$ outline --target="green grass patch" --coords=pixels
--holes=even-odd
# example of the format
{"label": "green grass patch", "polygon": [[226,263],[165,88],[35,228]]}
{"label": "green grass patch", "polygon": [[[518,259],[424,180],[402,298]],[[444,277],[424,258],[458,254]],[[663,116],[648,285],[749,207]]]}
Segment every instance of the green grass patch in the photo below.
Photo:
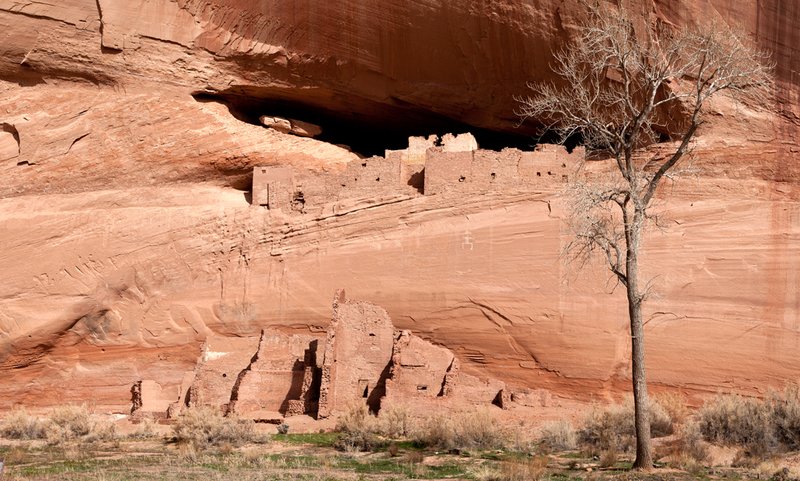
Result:
{"label": "green grass patch", "polygon": [[326,432],[322,433],[300,433],[278,434],[273,436],[273,440],[289,444],[307,444],[322,447],[332,447],[340,435],[340,433],[330,432]]}
{"label": "green grass patch", "polygon": [[91,460],[73,461],[68,460],[64,461],[60,461],[49,464],[37,466],[25,466],[20,469],[21,473],[26,476],[35,476],[59,474],[70,473],[76,473],[89,472],[97,470],[104,470],[108,469],[108,463],[97,460]]}
{"label": "green grass patch", "polygon": [[332,467],[345,471],[351,471],[359,474],[382,475],[390,474],[399,475],[407,479],[431,479],[454,478],[463,478],[468,474],[462,465],[455,463],[445,463],[441,465],[434,465],[430,466],[419,463],[413,463],[400,457],[396,458],[374,458],[362,460],[339,455],[335,460]]}

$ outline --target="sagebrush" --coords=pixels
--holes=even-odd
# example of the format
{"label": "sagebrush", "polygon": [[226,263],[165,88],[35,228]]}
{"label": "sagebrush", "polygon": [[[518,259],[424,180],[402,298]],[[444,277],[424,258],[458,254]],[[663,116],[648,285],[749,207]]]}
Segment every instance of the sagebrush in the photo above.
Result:
{"label": "sagebrush", "polygon": [[[612,405],[601,409],[597,408],[591,411],[578,432],[578,438],[580,443],[591,451],[596,452],[612,451],[627,452],[631,451],[635,444],[634,408],[632,399],[628,398],[624,403]],[[666,410],[653,400],[648,407],[652,437],[660,437],[669,435],[674,432],[674,423]]]}
{"label": "sagebrush", "polygon": [[779,449],[788,450],[800,450],[800,387],[796,384],[791,384],[780,392],[771,392],[764,400],[733,395],[719,395],[705,404],[698,413],[699,429],[706,440],[720,444],[742,446],[750,457],[764,457]]}
{"label": "sagebrush", "polygon": [[180,414],[173,425],[173,433],[177,441],[191,444],[195,448],[205,448],[211,446],[219,446],[226,444],[237,446],[257,440],[254,421],[240,419],[234,415],[224,417],[219,410],[208,407],[193,407]]}
{"label": "sagebrush", "polygon": [[561,420],[548,422],[541,426],[539,432],[539,441],[541,445],[552,451],[561,451],[572,450],[577,447],[577,434],[575,429],[572,424],[567,421]]}

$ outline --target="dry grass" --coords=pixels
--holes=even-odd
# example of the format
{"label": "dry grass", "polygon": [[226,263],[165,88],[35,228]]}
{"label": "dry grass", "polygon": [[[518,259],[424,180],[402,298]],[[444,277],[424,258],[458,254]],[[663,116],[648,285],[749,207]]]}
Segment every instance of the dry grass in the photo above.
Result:
{"label": "dry grass", "polygon": [[547,467],[549,459],[545,456],[536,456],[528,459],[510,460],[502,462],[500,466],[500,476],[496,481],[535,481],[543,479],[547,472]]}
{"label": "dry grass", "polygon": [[473,467],[470,471],[470,476],[477,481],[536,481],[547,479],[547,467],[549,463],[549,458],[545,456],[536,456],[530,458],[505,460],[496,465],[488,464],[483,464]]}
{"label": "dry grass", "polygon": [[30,415],[25,409],[19,409],[13,411],[6,416],[0,424],[0,436],[9,439],[18,439],[25,440],[42,439],[45,437],[47,424],[45,421],[35,416]]}
{"label": "dry grass", "polygon": [[[211,446],[222,447],[226,445],[237,446],[257,440],[253,421],[243,420],[233,416],[224,417],[219,410],[207,407],[194,407],[186,410],[178,417],[173,425],[173,433],[176,439],[180,443],[188,445],[195,450],[201,450]],[[186,455],[192,455],[187,451]]]}
{"label": "dry grass", "polygon": [[95,427],[88,409],[84,406],[67,405],[54,408],[49,415],[46,430],[46,438],[48,443],[57,445],[76,440],[89,435]]}
{"label": "dry grass", "polygon": [[370,451],[387,445],[389,440],[411,439],[421,445],[445,450],[462,449],[497,449],[505,447],[510,443],[509,431],[503,427],[489,409],[480,409],[458,413],[436,414],[425,417],[414,416],[405,407],[388,407],[382,410],[378,416],[371,415],[366,406],[357,403],[337,418],[336,430],[343,433],[337,443],[337,448],[347,451]]}
{"label": "dry grass", "polygon": [[567,421],[561,420],[557,421],[548,422],[542,425],[539,432],[539,442],[545,448],[551,451],[566,451],[575,449],[577,446],[577,434],[572,424]]}
{"label": "dry grass", "polygon": [[687,399],[683,394],[673,391],[663,393],[659,393],[653,397],[653,402],[664,410],[674,425],[681,425],[687,420],[690,414],[690,410],[687,406]]}
{"label": "dry grass", "polygon": [[[625,452],[632,450],[635,445],[635,424],[633,400],[629,398],[622,404],[612,405],[602,409],[594,409],[587,417],[583,425],[578,432],[579,442],[593,452],[602,452],[611,450]],[[674,432],[674,423],[665,409],[656,402],[650,402],[649,413],[652,437],[668,436]]]}
{"label": "dry grass", "polygon": [[444,449],[480,449],[484,450],[505,448],[512,437],[489,409],[477,409],[477,410],[451,414],[447,416],[439,415],[428,417],[416,430],[413,437],[420,445]]}
{"label": "dry grass", "polygon": [[774,434],[770,405],[760,400],[731,395],[720,395],[705,404],[698,413],[698,420],[701,433],[707,440],[724,445],[735,445],[744,447],[748,455],[754,457],[762,457],[774,450],[777,444]]}
{"label": "dry grass", "polygon": [[376,417],[370,414],[367,406],[361,403],[357,403],[352,405],[343,413],[338,416],[335,429],[336,431],[345,433],[352,432],[368,432],[373,433],[377,432],[378,427]]}
{"label": "dry grass", "polygon": [[365,404],[358,403],[350,406],[349,409],[342,414],[337,418],[336,431],[343,434],[336,440],[335,447],[338,449],[347,452],[370,451],[380,448],[386,444],[385,440],[380,436],[381,428],[380,423],[377,417],[370,414],[369,410]]}
{"label": "dry grass", "polygon": [[146,419],[138,424],[135,430],[129,433],[127,436],[130,439],[138,440],[142,440],[151,439],[157,437],[156,429],[155,424],[152,420]]}
{"label": "dry grass", "polygon": [[693,420],[688,420],[679,427],[673,440],[659,446],[656,451],[656,457],[659,459],[666,459],[671,464],[692,473],[696,473],[701,471],[703,467],[703,463],[707,461],[709,454],[708,444],[703,440],[698,423]]}
{"label": "dry grass", "polygon": [[708,448],[704,442],[698,422],[687,422],[682,425],[678,432],[677,444],[679,453],[695,461],[700,462],[706,461],[709,455]]}
{"label": "dry grass", "polygon": [[780,392],[771,392],[767,398],[762,400],[732,395],[720,395],[705,404],[698,414],[700,429],[706,440],[724,445],[743,446],[746,455],[758,459],[766,457],[779,449],[792,450],[800,449],[800,387],[793,383]]}
{"label": "dry grass", "polygon": [[785,388],[783,392],[779,393],[771,393],[768,400],[771,412],[771,417],[777,441],[790,450],[800,450],[800,387],[796,384],[791,384]]}
{"label": "dry grass", "polygon": [[85,406],[64,405],[53,409],[43,418],[31,415],[25,410],[14,411],[5,418],[0,426],[0,436],[11,439],[46,439],[49,444],[57,445],[77,440],[91,442],[112,440],[116,438],[116,431],[113,424],[95,421]]}
{"label": "dry grass", "polygon": [[598,463],[601,468],[610,468],[615,466],[619,459],[617,448],[613,444],[607,448],[608,449],[603,450],[599,457]]}
{"label": "dry grass", "polygon": [[400,405],[393,405],[382,409],[379,413],[378,418],[378,427],[381,434],[392,439],[403,439],[410,435],[413,429],[414,423],[414,416],[407,407]]}

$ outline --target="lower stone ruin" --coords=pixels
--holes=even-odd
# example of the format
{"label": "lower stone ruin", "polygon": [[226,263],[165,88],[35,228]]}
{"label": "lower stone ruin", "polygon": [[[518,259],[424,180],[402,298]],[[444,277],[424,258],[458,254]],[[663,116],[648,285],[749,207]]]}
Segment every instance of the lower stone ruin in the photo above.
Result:
{"label": "lower stone ruin", "polygon": [[154,380],[140,380],[132,388],[132,415],[134,419],[169,419],[191,406],[208,406],[261,422],[279,423],[286,417],[305,414],[321,419],[346,411],[355,403],[365,403],[374,413],[388,403],[449,402],[456,399],[463,404],[493,404],[506,408],[510,400],[505,384],[496,380],[482,380],[460,371],[458,360],[451,351],[416,336],[407,330],[396,330],[385,310],[369,303],[347,300],[342,290],[334,298],[332,319],[325,336],[289,334],[276,329],[264,329],[258,337],[210,337],[205,341],[200,358],[193,372],[187,373],[177,392],[165,392]]}

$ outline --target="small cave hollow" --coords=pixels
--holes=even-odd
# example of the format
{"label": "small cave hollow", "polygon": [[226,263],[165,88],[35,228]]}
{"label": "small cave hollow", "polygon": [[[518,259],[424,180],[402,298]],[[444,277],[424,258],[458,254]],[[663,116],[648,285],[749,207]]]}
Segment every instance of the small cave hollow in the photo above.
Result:
{"label": "small cave hollow", "polygon": [[450,134],[473,133],[481,149],[498,151],[508,147],[531,150],[535,147],[538,139],[522,129],[510,132],[475,127],[430,111],[405,105],[390,105],[358,99],[339,99],[339,109],[321,105],[323,101],[303,101],[291,98],[285,91],[275,92],[267,90],[238,88],[216,93],[196,92],[193,96],[198,102],[216,102],[224,104],[233,116],[242,122],[262,126],[261,120],[262,116],[306,122],[321,127],[321,134],[313,136],[318,140],[346,147],[362,157],[383,156],[386,150],[398,150],[408,148],[408,137]]}

